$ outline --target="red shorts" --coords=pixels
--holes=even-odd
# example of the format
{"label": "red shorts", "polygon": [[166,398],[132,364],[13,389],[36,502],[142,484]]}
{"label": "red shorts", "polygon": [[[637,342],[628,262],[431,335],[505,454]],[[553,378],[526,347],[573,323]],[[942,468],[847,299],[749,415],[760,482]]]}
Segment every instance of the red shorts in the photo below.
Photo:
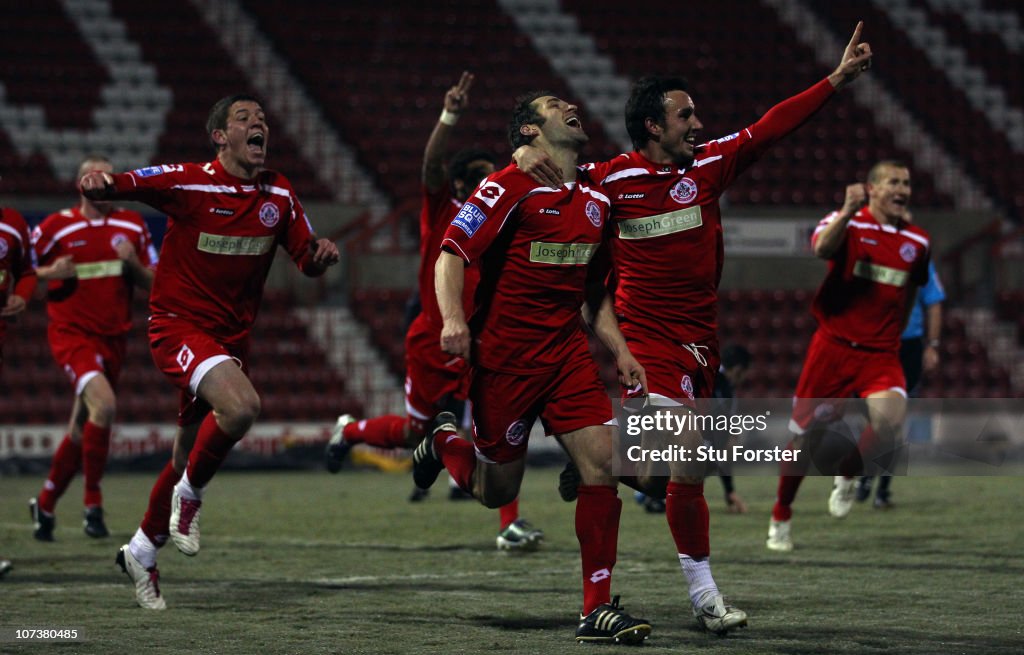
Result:
{"label": "red shorts", "polygon": [[463,359],[444,352],[440,347],[440,331],[427,320],[422,312],[410,326],[405,342],[405,353],[406,372],[405,391],[406,409],[414,432],[423,433],[427,422],[440,410],[447,399],[463,400],[467,399],[469,382],[468,367]]}
{"label": "red shorts", "polygon": [[[717,340],[691,344],[680,344],[645,330],[641,331],[628,323],[623,323],[622,330],[631,353],[645,369],[652,404],[678,404],[678,402],[663,402],[669,399],[686,403],[695,399],[712,397],[720,361],[719,346]],[[630,392],[625,392],[624,397],[630,397]]]}
{"label": "red shorts", "polygon": [[116,388],[125,355],[126,335],[107,336],[87,334],[50,323],[48,330],[48,339],[53,357],[57,364],[63,368],[75,389],[75,395],[81,394],[86,384],[96,375],[101,374],[105,376],[112,387]]}
{"label": "red shorts", "polygon": [[[818,330],[813,335],[795,393],[791,429],[799,433],[807,429],[812,422],[826,423],[842,417],[844,400],[853,397],[864,398],[880,391],[897,391],[906,397],[905,378],[897,350],[888,351],[870,350],[853,346]],[[821,403],[815,399],[834,399],[835,402]]]}
{"label": "red shorts", "polygon": [[203,376],[211,369],[222,361],[235,360],[243,371],[247,372],[246,359],[248,352],[248,340],[232,345],[224,345],[207,334],[197,329],[189,322],[172,318],[163,317],[149,320],[149,334],[151,354],[158,369],[181,391],[178,425],[190,425],[201,420],[210,409],[207,403],[196,397],[196,391]]}
{"label": "red shorts", "polygon": [[585,337],[580,333],[578,345],[560,368],[534,375],[525,375],[475,369],[470,389],[472,405],[474,442],[478,456],[489,462],[506,463],[521,459],[525,456],[530,431],[536,419],[540,418],[547,434],[560,435],[591,426],[604,425],[613,418],[611,403],[589,351]]}

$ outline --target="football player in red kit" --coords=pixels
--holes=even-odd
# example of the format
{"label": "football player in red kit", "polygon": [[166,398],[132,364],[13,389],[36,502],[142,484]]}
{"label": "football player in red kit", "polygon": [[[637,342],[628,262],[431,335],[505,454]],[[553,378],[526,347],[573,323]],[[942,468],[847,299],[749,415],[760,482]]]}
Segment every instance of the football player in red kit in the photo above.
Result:
{"label": "football player in red kit", "polygon": [[[13,209],[0,207],[0,374],[3,374],[3,349],[8,322],[14,320],[17,315],[24,311],[36,287],[35,258],[30,242],[28,227],[23,217]],[[14,567],[10,560],[0,559],[0,578]]]}
{"label": "football player in red kit", "polygon": [[[470,361],[474,371],[470,388],[474,443],[457,438],[452,414],[442,412],[413,455],[415,484],[426,489],[446,467],[460,486],[489,507],[499,507],[517,497],[525,469],[525,455],[532,425],[539,417],[547,433],[555,436],[579,466],[581,477],[575,524],[581,552],[584,597],[576,641],[642,643],[652,630],[648,621],[629,616],[610,595],[621,505],[611,469],[612,410],[579,320],[586,299],[591,260],[604,243],[610,203],[603,189],[577,173],[578,150],[587,142],[577,107],[546,92],[534,92],[520,98],[509,126],[509,140],[513,147],[532,142],[560,164],[567,175],[553,187],[540,186],[512,164],[486,178],[459,211],[447,230],[436,267],[435,285],[443,325],[440,344],[444,351]],[[602,288],[598,288],[603,302],[589,302],[583,314],[614,354],[623,383],[645,385],[643,371],[626,347]],[[465,266],[476,263],[482,268],[473,315],[467,320],[461,300]]]}
{"label": "football player in red kit", "polygon": [[[51,469],[39,495],[29,502],[35,524],[34,537],[42,541],[53,541],[56,504],[80,467],[84,478],[84,532],[95,539],[109,535],[103,518],[101,482],[106,463],[111,430],[116,408],[115,392],[124,356],[127,335],[131,327],[132,290],[137,286],[149,291],[158,257],[148,229],[140,213],[81,196],[77,206],[49,215],[31,233],[39,264],[36,275],[47,282],[48,337],[53,357],[70,378],[75,397],[68,430],[53,457]],[[112,173],[111,163],[103,156],[89,156],[80,164],[77,180],[91,172]]]}
{"label": "football player in red kit", "polygon": [[[900,335],[919,286],[928,283],[929,239],[925,231],[905,218],[911,193],[910,170],[902,162],[887,160],[875,164],[868,173],[867,183],[847,186],[844,207],[826,216],[814,231],[811,242],[816,256],[828,260],[829,270],[813,302],[812,311],[818,323],[796,389],[790,429],[795,434],[791,449],[812,450],[824,427],[842,414],[842,399],[857,397],[865,399],[870,426],[863,432],[856,450],[841,460],[828,505],[831,515],[844,518],[853,506],[856,480],[865,461],[873,461],[886,470],[894,463],[906,409],[906,383],[899,356]],[[810,460],[783,464],[766,544],[770,550],[789,551],[793,548],[790,526],[793,502]],[[819,399],[840,399],[823,403]]]}
{"label": "football player in red kit", "polygon": [[19,314],[25,310],[36,287],[35,254],[31,246],[27,224],[19,212],[10,208],[0,207],[0,374],[3,369],[3,360],[2,351],[8,325]]}
{"label": "football player in red kit", "polygon": [[[449,225],[478,183],[495,169],[494,154],[475,148],[467,148],[456,153],[445,171],[444,154],[458,120],[469,104],[469,92],[474,78],[470,72],[463,72],[458,82],[445,93],[442,112],[426,144],[422,169],[422,207],[420,217],[420,265],[418,275],[418,290],[422,310],[409,327],[405,341],[406,380],[405,395],[407,416],[389,415],[360,420],[347,415],[339,417],[326,450],[328,471],[337,472],[352,445],[364,443],[383,449],[413,447],[421,441],[431,418],[441,410],[448,409],[459,415],[458,406],[465,406],[469,379],[466,362],[441,350],[439,344],[442,324],[434,287],[434,266],[441,253],[440,245]],[[517,498],[499,508],[500,525],[496,543],[498,549],[524,551],[535,550],[543,539],[543,532],[519,517]],[[464,312],[470,314],[479,276],[478,266],[466,268],[463,295]]]}
{"label": "football player in red kit", "polygon": [[86,175],[81,183],[84,194],[94,200],[124,198],[142,201],[168,214],[168,227],[162,246],[162,261],[151,289],[149,334],[152,356],[158,367],[182,392],[174,455],[155,483],[146,516],[131,542],[120,549],[117,562],[134,579],[138,604],[153,610],[166,607],[157,582],[156,551],[170,536],[182,553],[195,556],[199,549],[199,518],[203,491],[235,443],[244,436],[260,412],[260,400],[247,374],[248,337],[261,301],[265,281],[278,246],[284,248],[302,273],[317,277],[340,259],[337,247],[331,240],[317,238],[289,181],[281,173],[264,168],[270,132],[260,101],[251,95],[233,95],[219,100],[210,111],[206,127],[217,154],[213,162],[153,166],[115,175],[97,172]]}
{"label": "football player in red kit", "polygon": [[[663,409],[692,404],[696,398],[711,398],[720,361],[717,331],[718,288],[724,257],[719,199],[731,183],[779,140],[807,121],[837,90],[854,80],[871,62],[870,46],[860,41],[862,26],[859,22],[836,70],[808,89],[774,106],[759,121],[736,133],[701,145],[698,139],[703,126],[697,116],[697,106],[683,78],[652,76],[636,81],[626,105],[625,120],[635,150],[592,166],[592,177],[606,188],[612,201],[612,254],[615,312],[630,349],[645,368],[650,384],[648,402]],[[709,512],[703,489],[703,472],[692,470],[685,464],[672,463],[670,478],[641,473],[633,483],[648,495],[666,498],[666,514],[696,619],[705,629],[721,634],[747,623],[746,613],[725,603],[710,572]],[[559,169],[530,152],[528,164],[519,151],[515,158],[539,180],[550,181],[558,176]],[[703,442],[701,433],[694,431],[675,438],[683,446],[694,450]]]}

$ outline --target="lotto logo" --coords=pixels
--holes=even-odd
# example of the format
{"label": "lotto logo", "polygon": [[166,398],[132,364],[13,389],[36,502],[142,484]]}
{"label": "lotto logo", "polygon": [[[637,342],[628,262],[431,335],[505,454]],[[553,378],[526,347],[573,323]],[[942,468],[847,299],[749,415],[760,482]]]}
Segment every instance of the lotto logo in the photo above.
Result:
{"label": "lotto logo", "polygon": [[492,209],[505,190],[502,186],[494,182],[486,181],[478,189],[475,196],[487,205]]}
{"label": "lotto logo", "polygon": [[610,572],[607,568],[603,568],[596,571],[590,576],[590,582],[595,584],[602,581],[610,578]]}
{"label": "lotto logo", "polygon": [[177,362],[181,367],[183,371],[187,371],[194,358],[194,354],[187,345],[183,345],[180,350],[177,356]]}

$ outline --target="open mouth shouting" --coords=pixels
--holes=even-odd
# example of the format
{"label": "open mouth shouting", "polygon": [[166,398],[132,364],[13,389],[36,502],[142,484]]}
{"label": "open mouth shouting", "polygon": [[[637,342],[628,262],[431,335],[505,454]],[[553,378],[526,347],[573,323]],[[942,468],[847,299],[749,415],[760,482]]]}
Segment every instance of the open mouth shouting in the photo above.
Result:
{"label": "open mouth shouting", "polygon": [[250,154],[261,156],[265,156],[266,136],[263,132],[255,132],[249,136],[246,142]]}

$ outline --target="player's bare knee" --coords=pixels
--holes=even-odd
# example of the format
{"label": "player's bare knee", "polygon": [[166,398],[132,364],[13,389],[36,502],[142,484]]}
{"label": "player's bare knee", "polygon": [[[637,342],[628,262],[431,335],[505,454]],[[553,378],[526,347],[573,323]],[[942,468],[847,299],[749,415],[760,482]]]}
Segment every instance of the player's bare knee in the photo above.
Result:
{"label": "player's bare knee", "polygon": [[103,398],[98,400],[89,407],[89,421],[94,424],[101,427],[109,427],[113,423],[116,412],[116,401],[112,395],[108,398]]}
{"label": "player's bare knee", "polygon": [[665,498],[667,491],[667,486],[669,478],[664,476],[642,475],[637,477],[637,484],[646,495],[656,498]]}
{"label": "player's bare knee", "polygon": [[222,408],[214,408],[218,424],[225,433],[238,439],[242,438],[255,422],[261,410],[261,404],[258,396],[254,393],[235,398]]}

